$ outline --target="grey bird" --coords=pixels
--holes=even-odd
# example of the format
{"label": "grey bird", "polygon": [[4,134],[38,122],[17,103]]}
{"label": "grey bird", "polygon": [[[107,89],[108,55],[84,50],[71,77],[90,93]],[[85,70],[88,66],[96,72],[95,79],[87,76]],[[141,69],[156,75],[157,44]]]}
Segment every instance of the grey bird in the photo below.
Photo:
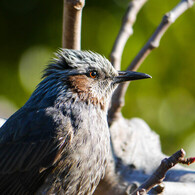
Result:
{"label": "grey bird", "polygon": [[85,51],[81,51],[62,49],[56,55],[57,57],[46,68],[43,75],[43,79],[24,106],[11,116],[0,129],[0,195],[4,194],[8,195],[13,194],[63,194],[67,195],[82,194],[92,194],[97,186],[100,180],[104,175],[108,150],[110,142],[110,136],[107,121],[107,112],[110,98],[118,83],[126,81],[149,78],[149,75],[142,73],[128,71],[124,72],[119,72],[115,70],[107,59],[96,53]]}

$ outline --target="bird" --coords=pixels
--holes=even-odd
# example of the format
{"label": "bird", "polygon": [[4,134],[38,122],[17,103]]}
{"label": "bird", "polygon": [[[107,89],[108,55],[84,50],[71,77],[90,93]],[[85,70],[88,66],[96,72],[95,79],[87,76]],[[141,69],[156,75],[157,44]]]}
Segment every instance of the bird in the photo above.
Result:
{"label": "bird", "polygon": [[148,74],[130,71],[117,71],[106,58],[99,54],[89,51],[82,51],[67,49],[59,49],[56,53],[56,57],[48,64],[44,71],[42,79],[26,103],[7,120],[0,129],[0,194],[12,195],[13,194],[23,195],[32,194],[62,194],[66,195],[85,194],[93,194],[100,180],[104,175],[107,162],[108,150],[110,142],[110,134],[107,119],[107,113],[111,97],[113,92],[119,83],[134,80],[150,78]]}

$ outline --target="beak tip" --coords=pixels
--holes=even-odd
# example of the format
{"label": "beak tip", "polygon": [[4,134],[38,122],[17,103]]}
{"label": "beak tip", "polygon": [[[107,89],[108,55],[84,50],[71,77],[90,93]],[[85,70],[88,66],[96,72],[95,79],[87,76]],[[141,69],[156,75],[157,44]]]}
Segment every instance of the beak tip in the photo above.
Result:
{"label": "beak tip", "polygon": [[151,78],[153,77],[149,75],[147,74],[146,74],[146,78]]}

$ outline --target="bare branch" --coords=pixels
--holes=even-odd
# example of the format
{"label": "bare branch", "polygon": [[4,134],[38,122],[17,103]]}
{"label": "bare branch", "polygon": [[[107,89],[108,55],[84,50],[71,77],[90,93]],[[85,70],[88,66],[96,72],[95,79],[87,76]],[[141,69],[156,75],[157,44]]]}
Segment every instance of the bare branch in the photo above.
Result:
{"label": "bare branch", "polygon": [[129,67],[128,66],[128,70],[133,70],[133,71],[137,70],[146,57],[149,55],[152,50],[160,46],[160,41],[162,37],[172,23],[174,23],[177,18],[182,14],[189,8],[194,4],[195,0],[181,0],[181,2],[174,8],[169,12],[164,15],[160,24],[149,40],[141,50],[131,63]]}
{"label": "bare branch", "polygon": [[[135,190],[132,194],[133,195],[139,194],[139,192],[143,193],[144,192],[145,194],[149,191],[156,185],[158,184],[158,185],[162,183],[168,170],[175,166],[177,163],[181,163],[185,162],[185,164],[190,164],[194,162],[194,160],[194,158],[185,159],[184,157],[185,155],[185,151],[182,149],[178,151],[170,157],[162,160],[160,165],[156,170],[150,177],[147,181],[142,184],[139,188]],[[193,159],[193,160],[189,160],[192,159]]]}
{"label": "bare branch", "polygon": [[[147,1],[148,0],[132,0],[129,4],[129,5],[125,14],[123,18],[122,24],[118,35],[116,39],[110,55],[111,62],[115,69],[120,70],[121,64],[121,59],[124,48],[125,45],[128,39],[133,33],[133,27],[132,27],[136,20],[137,16],[138,13],[143,6]],[[121,114],[120,111],[122,107],[124,104],[124,99],[122,98],[118,99],[119,95],[121,94],[125,94],[127,86],[126,88],[122,87],[118,87],[115,93],[113,94],[112,99],[112,104],[108,114],[108,119],[109,123],[114,120]]]}
{"label": "bare branch", "polygon": [[62,47],[64,48],[75,49],[80,50],[81,46],[80,39],[81,41],[81,22],[82,10],[84,6],[85,2],[85,0],[64,0],[63,22],[62,43]]}
{"label": "bare branch", "polygon": [[128,39],[133,33],[133,29],[132,27],[134,23],[136,20],[137,15],[139,11],[142,7],[147,1],[148,0],[132,0],[129,4],[129,5],[125,14],[123,18],[122,24],[118,35],[116,39],[110,56],[111,62],[115,68],[115,69],[120,70],[121,58],[123,51],[125,45]]}
{"label": "bare branch", "polygon": [[[131,63],[127,70],[135,71],[139,68],[141,64],[150,53],[151,51],[159,46],[160,42],[161,39],[164,34],[171,24],[175,22],[175,20],[189,8],[194,5],[195,0],[181,0],[179,4],[169,12],[165,14],[161,22],[157,28],[156,30],[148,41],[137,55]],[[121,113],[120,114],[122,106],[123,108],[124,102],[124,97],[129,84],[130,83],[123,83],[118,86],[112,98],[112,105],[109,111],[109,116],[108,114],[109,121],[110,123],[118,117]]]}

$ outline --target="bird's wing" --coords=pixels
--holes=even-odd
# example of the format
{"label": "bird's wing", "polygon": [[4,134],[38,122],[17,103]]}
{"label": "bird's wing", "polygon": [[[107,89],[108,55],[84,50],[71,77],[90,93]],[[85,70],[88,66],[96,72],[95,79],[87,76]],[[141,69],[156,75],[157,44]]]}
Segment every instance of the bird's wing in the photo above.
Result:
{"label": "bird's wing", "polygon": [[49,173],[56,162],[60,159],[62,151],[69,145],[71,138],[71,128],[66,118],[59,112],[53,109],[49,110],[44,109],[37,111],[30,111],[20,110],[16,113],[4,124],[0,130],[0,194],[12,194],[12,192],[19,192],[16,194],[21,194],[35,191],[41,185],[44,180],[45,176]]}

